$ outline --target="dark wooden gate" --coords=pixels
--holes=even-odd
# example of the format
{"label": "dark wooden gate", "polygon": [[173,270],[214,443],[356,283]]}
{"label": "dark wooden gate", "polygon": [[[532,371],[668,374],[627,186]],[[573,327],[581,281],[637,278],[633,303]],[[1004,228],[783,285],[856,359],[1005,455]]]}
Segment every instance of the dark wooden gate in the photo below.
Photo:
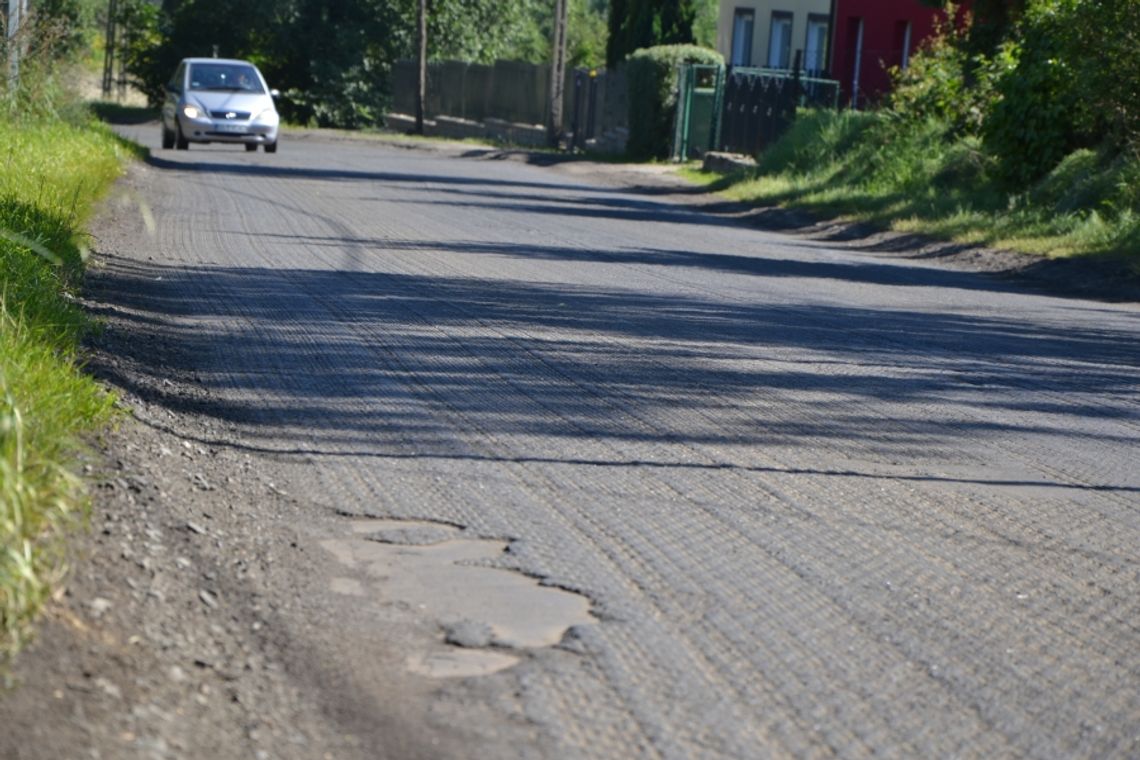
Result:
{"label": "dark wooden gate", "polygon": [[778,139],[794,121],[800,85],[798,77],[772,74],[755,70],[731,69],[726,78],[719,146],[721,150],[755,156],[766,146]]}

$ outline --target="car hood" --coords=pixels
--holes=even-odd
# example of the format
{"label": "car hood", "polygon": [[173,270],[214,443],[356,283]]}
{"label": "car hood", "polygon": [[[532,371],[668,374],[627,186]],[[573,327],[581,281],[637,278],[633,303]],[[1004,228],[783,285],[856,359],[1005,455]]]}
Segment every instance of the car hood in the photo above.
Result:
{"label": "car hood", "polygon": [[267,94],[259,94],[224,91],[194,91],[188,94],[188,100],[197,104],[208,111],[239,111],[257,113],[273,106],[272,98]]}

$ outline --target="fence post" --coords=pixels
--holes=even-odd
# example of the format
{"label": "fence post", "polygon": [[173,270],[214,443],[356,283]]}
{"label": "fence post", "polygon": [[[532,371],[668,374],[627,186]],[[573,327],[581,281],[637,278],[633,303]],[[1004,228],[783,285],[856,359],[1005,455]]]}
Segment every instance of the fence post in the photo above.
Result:
{"label": "fence post", "polygon": [[718,65],[715,83],[715,92],[713,106],[713,122],[710,132],[710,142],[708,149],[714,151],[721,149],[721,135],[724,118],[723,112],[726,81],[726,69],[725,65]]}
{"label": "fence post", "polygon": [[585,136],[587,141],[595,137],[596,102],[597,98],[597,69],[591,68],[588,73],[589,78],[588,83],[587,106]]}
{"label": "fence post", "polygon": [[23,51],[22,30],[22,26],[28,11],[28,0],[8,0],[7,17],[7,41],[9,88],[13,90],[19,86],[21,57]]}
{"label": "fence post", "polygon": [[582,99],[583,69],[576,69],[574,72],[574,90],[572,124],[572,138],[571,151],[582,148],[584,143],[581,132],[581,115]]}
{"label": "fence post", "polygon": [[683,161],[687,157],[688,149],[689,121],[691,102],[693,71],[693,64],[680,64],[678,74],[675,112],[674,135],[671,157],[672,161]]}
{"label": "fence post", "polygon": [[791,113],[792,119],[795,120],[796,111],[801,99],[801,70],[800,72],[802,51],[797,49],[794,56],[793,71],[793,105]]}

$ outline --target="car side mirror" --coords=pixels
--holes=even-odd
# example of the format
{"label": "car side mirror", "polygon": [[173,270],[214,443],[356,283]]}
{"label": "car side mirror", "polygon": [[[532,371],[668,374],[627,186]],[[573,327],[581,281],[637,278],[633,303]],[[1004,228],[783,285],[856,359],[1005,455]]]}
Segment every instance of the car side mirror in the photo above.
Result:
{"label": "car side mirror", "polygon": [[270,89],[269,93],[272,98],[276,98],[280,97],[281,94],[279,90],[275,89]]}

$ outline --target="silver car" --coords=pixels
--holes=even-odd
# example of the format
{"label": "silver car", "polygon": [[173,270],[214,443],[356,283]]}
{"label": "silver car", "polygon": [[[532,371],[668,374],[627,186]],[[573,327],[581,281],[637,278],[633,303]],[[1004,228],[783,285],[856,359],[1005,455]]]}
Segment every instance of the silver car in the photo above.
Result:
{"label": "silver car", "polygon": [[245,60],[209,58],[188,58],[181,61],[166,87],[166,95],[162,111],[162,148],[186,150],[190,143],[243,143],[247,151],[255,151],[261,144],[267,153],[276,153],[279,127],[279,117],[272,99],[280,93],[269,89],[257,66]]}

